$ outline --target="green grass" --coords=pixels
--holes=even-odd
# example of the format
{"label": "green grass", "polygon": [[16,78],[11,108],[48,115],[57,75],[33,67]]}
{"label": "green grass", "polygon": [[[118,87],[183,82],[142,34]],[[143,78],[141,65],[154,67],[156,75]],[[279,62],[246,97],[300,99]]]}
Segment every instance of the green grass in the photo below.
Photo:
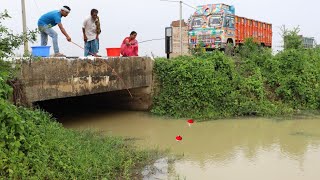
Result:
{"label": "green grass", "polygon": [[47,113],[37,110],[32,110],[24,108],[19,108],[0,98],[0,126],[1,130],[0,135],[0,177],[11,179],[131,179],[138,178],[142,168],[159,156],[158,151],[152,151],[138,150],[132,145],[133,141],[126,141],[122,138],[105,136],[96,132],[85,131],[81,132],[63,128],[61,124],[54,121]]}

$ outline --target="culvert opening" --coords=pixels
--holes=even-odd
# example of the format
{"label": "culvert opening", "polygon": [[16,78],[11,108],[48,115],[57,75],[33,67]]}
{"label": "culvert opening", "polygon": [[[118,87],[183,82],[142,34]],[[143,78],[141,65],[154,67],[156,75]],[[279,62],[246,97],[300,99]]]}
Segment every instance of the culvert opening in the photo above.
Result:
{"label": "culvert opening", "polygon": [[97,94],[81,96],[65,98],[50,100],[35,102],[33,105],[38,108],[50,113],[54,117],[59,120],[59,119],[67,116],[71,116],[75,115],[80,116],[83,114],[98,113],[107,112],[111,111],[132,110],[132,104],[142,99],[139,97],[131,97],[127,90],[121,90],[119,91],[115,91]]}

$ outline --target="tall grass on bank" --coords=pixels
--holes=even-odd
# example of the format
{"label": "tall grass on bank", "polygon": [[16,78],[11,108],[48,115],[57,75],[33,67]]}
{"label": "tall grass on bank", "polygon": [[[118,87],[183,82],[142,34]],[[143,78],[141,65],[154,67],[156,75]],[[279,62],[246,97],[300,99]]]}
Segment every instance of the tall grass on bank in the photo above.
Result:
{"label": "tall grass on bank", "polygon": [[11,30],[5,27],[2,22],[10,17],[5,10],[2,14],[0,11],[0,179],[134,179],[138,177],[143,166],[148,163],[157,155],[156,152],[138,150],[128,142],[121,138],[113,137],[107,137],[97,133],[89,132],[80,132],[63,128],[61,124],[52,119],[50,115],[42,111],[29,109],[15,106],[9,100],[12,95],[12,88],[8,85],[10,81],[16,77],[16,73],[19,67],[10,63],[10,61],[4,61],[4,59],[9,59],[14,56],[13,51],[23,43],[24,37],[28,40],[35,40],[36,35],[35,31],[24,34],[12,34]]}
{"label": "tall grass on bank", "polygon": [[81,132],[65,129],[58,123],[51,119],[49,114],[38,110],[33,111],[25,108],[19,108],[0,98],[0,177],[12,179],[130,179],[137,175],[136,173],[140,174],[141,169],[145,164],[149,163],[155,153],[137,150],[127,142],[121,138],[101,136],[101,134],[89,132]]}

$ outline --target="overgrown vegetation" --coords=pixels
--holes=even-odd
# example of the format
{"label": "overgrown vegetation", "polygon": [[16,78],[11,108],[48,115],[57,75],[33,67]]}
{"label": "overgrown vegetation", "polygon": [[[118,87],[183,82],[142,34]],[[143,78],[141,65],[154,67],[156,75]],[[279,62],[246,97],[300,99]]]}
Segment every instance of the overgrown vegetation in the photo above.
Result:
{"label": "overgrown vegetation", "polygon": [[131,179],[136,169],[139,174],[141,165],[145,165],[151,157],[151,154],[145,151],[138,151],[126,143],[123,139],[114,137],[105,137],[98,133],[86,132],[79,132],[65,129],[58,123],[53,121],[48,114],[37,110],[33,111],[23,108],[19,108],[9,103],[4,99],[0,99],[0,113],[1,127],[0,136],[1,140],[0,147],[0,155],[1,159],[0,164],[0,176],[12,179],[108,179]]}
{"label": "overgrown vegetation", "polygon": [[30,40],[36,36],[33,32],[26,35],[14,35],[5,27],[1,23],[5,18],[9,17],[6,12],[0,15],[0,116],[0,179],[104,179],[135,179],[140,173],[141,167],[155,157],[156,152],[144,151],[137,150],[124,139],[113,137],[106,137],[98,133],[88,132],[81,132],[65,129],[48,114],[39,110],[33,110],[15,106],[7,100],[12,95],[12,89],[7,83],[15,74],[11,62],[3,59],[9,58],[13,55],[13,50],[21,45],[22,36],[26,36]]}
{"label": "overgrown vegetation", "polygon": [[273,56],[271,49],[261,47],[251,39],[247,39],[246,43],[236,50],[235,56],[227,56],[222,52],[216,51],[212,53],[198,53],[192,56],[188,56],[178,57],[170,60],[164,59],[157,59],[155,63],[155,72],[159,86],[159,90],[154,99],[154,105],[152,112],[156,114],[177,117],[188,117],[204,119],[221,118],[225,117],[254,115],[263,116],[288,115],[302,109],[309,110],[317,110],[320,106],[320,49],[302,49],[300,37],[298,35],[298,31],[285,31],[286,41],[286,46],[284,50]]}

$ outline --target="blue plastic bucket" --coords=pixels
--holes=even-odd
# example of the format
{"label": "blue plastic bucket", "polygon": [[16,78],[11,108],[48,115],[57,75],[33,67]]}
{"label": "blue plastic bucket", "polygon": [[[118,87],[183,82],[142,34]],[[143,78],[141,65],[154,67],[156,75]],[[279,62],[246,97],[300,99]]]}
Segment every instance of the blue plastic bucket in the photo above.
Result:
{"label": "blue plastic bucket", "polygon": [[50,47],[52,46],[34,46],[30,47],[32,48],[32,56],[39,57],[49,57],[50,53]]}

